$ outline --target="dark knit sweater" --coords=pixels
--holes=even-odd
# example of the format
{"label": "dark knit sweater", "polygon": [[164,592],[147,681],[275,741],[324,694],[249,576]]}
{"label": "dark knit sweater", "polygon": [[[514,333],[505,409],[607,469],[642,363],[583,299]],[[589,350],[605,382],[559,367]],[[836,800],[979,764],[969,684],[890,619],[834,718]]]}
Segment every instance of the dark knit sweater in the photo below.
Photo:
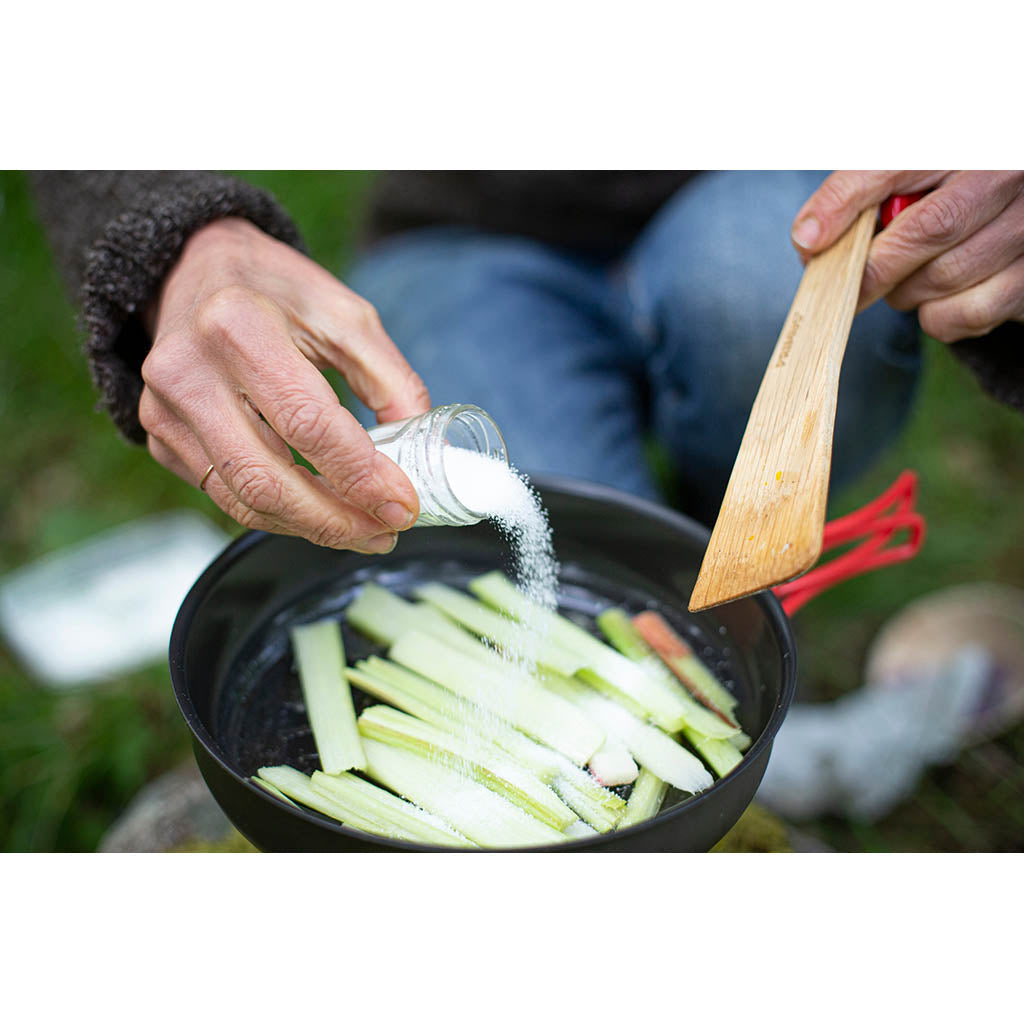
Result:
{"label": "dark knit sweater", "polygon": [[[300,235],[285,210],[268,194],[231,176],[199,171],[50,171],[31,174],[40,215],[60,269],[79,304],[87,354],[101,403],[125,437],[140,444],[146,439],[136,414],[142,387],[140,369],[151,342],[139,315],[154,298],[190,234],[211,221],[228,216],[242,216],[273,236],[302,250]],[[520,234],[606,258],[626,247],[661,205],[696,172],[545,172],[389,172],[378,179],[368,213],[366,238],[371,242],[400,231],[441,223],[470,226],[493,232]],[[1024,323],[1006,324],[985,338],[962,341],[951,347],[995,398],[1024,411]]]}
{"label": "dark knit sweater", "polygon": [[469,226],[489,233],[522,235],[562,247],[581,250],[598,257],[610,257],[627,248],[663,203],[698,172],[688,171],[555,171],[533,172],[426,171],[422,172],[392,172],[379,175],[371,195],[366,236],[369,242],[407,230],[439,224]]}
{"label": "dark knit sweater", "polygon": [[141,367],[151,343],[140,314],[157,295],[162,281],[176,261],[189,236],[204,225],[227,216],[245,217],[270,235],[302,249],[300,234],[285,211],[267,194],[233,177],[207,172],[81,172],[43,171],[30,174],[40,216],[59,268],[80,307],[81,322],[86,335],[85,347],[102,408],[106,409],[123,435],[134,443],[146,442],[137,411],[142,388]]}

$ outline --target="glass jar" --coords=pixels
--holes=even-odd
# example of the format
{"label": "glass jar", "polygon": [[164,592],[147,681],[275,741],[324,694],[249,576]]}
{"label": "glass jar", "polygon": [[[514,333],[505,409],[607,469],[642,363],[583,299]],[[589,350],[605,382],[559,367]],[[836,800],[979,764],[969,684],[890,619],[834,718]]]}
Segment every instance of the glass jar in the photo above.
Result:
{"label": "glass jar", "polygon": [[460,447],[497,459],[508,465],[508,452],[502,435],[495,422],[483,409],[471,404],[451,404],[436,407],[421,415],[380,425],[368,431],[378,451],[390,458],[405,472],[416,490],[420,503],[420,514],[414,526],[440,525],[455,526],[472,525],[481,521],[484,514],[466,507],[454,493],[445,472],[444,453],[446,446]]}

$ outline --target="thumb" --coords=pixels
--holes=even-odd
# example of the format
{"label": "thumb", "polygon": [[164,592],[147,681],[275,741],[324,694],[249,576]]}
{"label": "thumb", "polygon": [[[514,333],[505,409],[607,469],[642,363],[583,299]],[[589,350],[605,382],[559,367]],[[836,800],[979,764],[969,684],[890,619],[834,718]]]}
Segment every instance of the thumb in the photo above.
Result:
{"label": "thumb", "polygon": [[879,204],[891,195],[928,189],[938,183],[949,171],[833,171],[805,203],[795,218],[791,234],[793,243],[802,256],[809,256],[822,251],[838,240],[861,212],[872,205]]}

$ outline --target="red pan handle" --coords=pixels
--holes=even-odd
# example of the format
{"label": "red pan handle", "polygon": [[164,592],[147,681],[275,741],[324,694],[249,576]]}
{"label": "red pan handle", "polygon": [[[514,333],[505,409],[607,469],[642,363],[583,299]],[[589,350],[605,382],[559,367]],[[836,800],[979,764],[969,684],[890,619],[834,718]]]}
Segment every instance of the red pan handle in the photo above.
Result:
{"label": "red pan handle", "polygon": [[882,204],[880,213],[882,226],[885,227],[901,212],[924,196],[927,192],[917,192],[903,195],[892,196]]}

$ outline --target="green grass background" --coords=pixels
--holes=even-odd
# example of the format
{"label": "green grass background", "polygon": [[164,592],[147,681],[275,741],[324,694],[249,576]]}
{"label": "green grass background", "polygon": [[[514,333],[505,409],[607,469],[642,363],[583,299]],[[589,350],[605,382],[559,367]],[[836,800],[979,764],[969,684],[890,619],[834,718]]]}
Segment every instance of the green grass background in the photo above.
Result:
{"label": "green grass background", "polygon": [[[35,216],[26,180],[20,172],[0,172],[0,474],[0,574],[110,527],[159,511],[182,507],[202,510],[231,534],[239,530],[196,491],[152,462],[146,453],[122,442],[96,406],[74,318]],[[917,560],[847,583],[802,609],[794,621],[800,648],[802,696],[827,700],[858,686],[868,645],[883,622],[915,598],[962,581],[1001,581],[1024,587],[1024,460],[1024,419],[988,399],[945,349],[930,341],[920,399],[905,435],[857,486],[835,496],[831,515],[851,510],[883,490],[904,466],[918,469],[922,479],[921,507],[929,522],[928,542]],[[0,644],[0,851],[92,850],[138,788],[190,755],[187,734],[173,701],[167,670],[163,665],[76,692],[57,694],[38,687]],[[880,823],[861,825],[830,819],[814,823],[808,830],[840,850],[1007,850],[1024,848],[1024,726],[964,754],[953,765],[930,772],[914,796]],[[242,176],[273,191],[294,215],[316,260],[341,270],[349,258],[370,175],[356,172],[247,172]]]}

